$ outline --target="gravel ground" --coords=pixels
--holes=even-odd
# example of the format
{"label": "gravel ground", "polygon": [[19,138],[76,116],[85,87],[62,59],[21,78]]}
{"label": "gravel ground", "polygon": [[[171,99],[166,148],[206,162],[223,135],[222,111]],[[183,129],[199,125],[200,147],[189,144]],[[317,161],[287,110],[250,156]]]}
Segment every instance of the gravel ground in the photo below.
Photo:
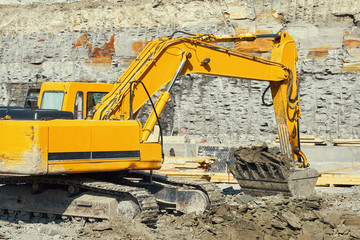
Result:
{"label": "gravel ground", "polygon": [[241,194],[235,184],[233,189],[222,183],[221,188],[225,190],[225,204],[213,210],[198,216],[194,214],[178,215],[166,213],[160,214],[156,227],[150,228],[134,219],[119,218],[109,221],[91,223],[83,221],[78,222],[74,221],[66,222],[59,220],[55,222],[26,222],[8,219],[0,220],[0,239],[6,239],[140,239],[247,239],[360,239],[360,209],[359,200],[360,188],[356,187],[344,188],[335,187],[331,188],[326,187],[316,188],[316,194],[305,199],[299,198],[287,198],[280,195],[269,197],[260,197],[254,198],[250,196]]}

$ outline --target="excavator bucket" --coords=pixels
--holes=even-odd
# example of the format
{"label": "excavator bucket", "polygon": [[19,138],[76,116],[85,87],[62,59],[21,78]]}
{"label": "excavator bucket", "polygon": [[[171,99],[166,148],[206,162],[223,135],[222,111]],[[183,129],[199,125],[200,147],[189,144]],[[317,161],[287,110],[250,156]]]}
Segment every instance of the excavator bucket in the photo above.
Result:
{"label": "excavator bucket", "polygon": [[290,161],[287,156],[278,152],[269,149],[267,145],[263,144],[262,146],[245,147],[241,147],[234,152],[235,162],[230,164],[229,165],[230,172],[234,175],[240,185],[243,192],[253,196],[264,196],[280,194],[287,196],[307,197],[312,194],[318,177],[318,173],[315,169],[307,168],[298,168],[291,159]]}

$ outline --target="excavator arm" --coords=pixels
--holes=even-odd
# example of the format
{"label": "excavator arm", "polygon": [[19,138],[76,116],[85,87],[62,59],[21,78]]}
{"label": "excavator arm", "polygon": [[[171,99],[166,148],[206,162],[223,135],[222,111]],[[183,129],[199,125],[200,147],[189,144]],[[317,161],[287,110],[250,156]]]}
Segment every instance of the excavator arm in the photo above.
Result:
{"label": "excavator arm", "polygon": [[[165,87],[165,91],[161,92],[153,110],[143,128],[142,141],[146,141],[170,96],[171,89],[178,76],[189,74],[202,74],[238,78],[252,80],[269,81],[271,89],[275,114],[279,132],[281,151],[290,158],[298,162],[304,167],[308,165],[305,156],[300,150],[298,118],[301,114],[299,105],[298,86],[296,71],[297,53],[294,40],[286,32],[277,34],[261,35],[246,34],[242,35],[226,35],[216,36],[212,34],[177,38],[169,38],[150,42],[118,80],[113,89],[96,106],[93,115],[93,119],[103,120],[110,119],[118,119],[122,120],[133,119],[138,113],[141,108],[156,92]],[[274,38],[271,59],[265,59],[215,45],[212,43],[226,42],[251,41],[265,37]]]}

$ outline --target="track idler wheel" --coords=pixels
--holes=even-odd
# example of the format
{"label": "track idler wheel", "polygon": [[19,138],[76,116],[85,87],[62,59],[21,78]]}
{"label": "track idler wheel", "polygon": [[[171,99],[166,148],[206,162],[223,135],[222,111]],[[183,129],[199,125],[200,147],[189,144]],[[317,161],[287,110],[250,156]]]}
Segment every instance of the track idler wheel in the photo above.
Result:
{"label": "track idler wheel", "polygon": [[31,212],[25,211],[20,211],[19,214],[19,219],[25,221],[26,221],[30,220],[31,214]]}
{"label": "track idler wheel", "polygon": [[44,191],[45,187],[46,186],[42,183],[34,182],[32,184],[32,193],[39,193],[43,191]]}
{"label": "track idler wheel", "polygon": [[199,190],[179,190],[178,193],[176,210],[186,214],[194,212],[197,214],[200,214],[204,212],[209,208],[210,204],[209,200],[206,194],[203,192]]}
{"label": "track idler wheel", "polygon": [[48,212],[47,217],[50,221],[55,221],[57,219],[58,215],[56,214],[49,213]]}
{"label": "track idler wheel", "polygon": [[131,218],[135,218],[141,211],[139,205],[132,200],[123,200],[118,203],[116,211],[117,212],[117,216],[121,216]]}
{"label": "track idler wheel", "polygon": [[43,213],[38,212],[34,212],[33,215],[35,220],[39,220],[43,217]]}
{"label": "track idler wheel", "polygon": [[79,193],[80,192],[80,188],[76,186],[73,185],[69,185],[67,191],[68,189],[68,193],[71,195],[75,195]]}

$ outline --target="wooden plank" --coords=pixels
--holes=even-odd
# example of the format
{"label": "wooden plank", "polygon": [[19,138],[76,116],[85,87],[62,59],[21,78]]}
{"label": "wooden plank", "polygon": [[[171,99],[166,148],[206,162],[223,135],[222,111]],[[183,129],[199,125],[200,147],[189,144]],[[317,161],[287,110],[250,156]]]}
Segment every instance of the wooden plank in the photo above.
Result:
{"label": "wooden plank", "polygon": [[340,143],[342,144],[338,143],[333,144],[336,146],[343,146],[347,147],[345,146],[352,147],[360,147],[360,144],[348,143]]}
{"label": "wooden plank", "polygon": [[335,172],[339,172],[351,169],[358,167],[360,167],[360,165],[357,165],[353,166],[341,168],[330,170],[323,171],[319,172],[319,176],[322,174]]}
{"label": "wooden plank", "polygon": [[[310,144],[325,145],[327,144],[327,142],[321,139],[315,138],[317,139],[300,139],[300,143],[305,144]],[[278,143],[280,143],[280,141],[281,140],[277,139],[273,142]]]}
{"label": "wooden plank", "polygon": [[210,180],[211,182],[228,183],[238,183],[237,181],[232,174],[224,173],[210,173],[209,177],[210,176],[211,177]]}
{"label": "wooden plank", "polygon": [[300,134],[300,139],[315,139],[315,136],[313,135],[306,135]]}
{"label": "wooden plank", "polygon": [[318,179],[316,185],[320,186],[323,185],[360,185],[360,175],[348,174],[322,174]]}
{"label": "wooden plank", "polygon": [[[300,139],[303,140],[301,139],[308,140],[314,140],[315,138],[315,136],[313,135],[306,135],[300,134]],[[278,140],[279,136],[279,135],[275,135],[275,136]]]}
{"label": "wooden plank", "polygon": [[213,162],[214,162],[218,159],[217,158],[211,157],[174,157],[168,156],[167,158],[166,156],[164,162],[170,162],[174,163],[183,162],[196,162],[198,163],[206,161]]}
{"label": "wooden plank", "polygon": [[360,144],[360,139],[334,139],[331,141],[335,144]]}
{"label": "wooden plank", "polygon": [[212,167],[210,165],[216,162],[216,158],[210,157],[166,157],[162,166],[161,169],[177,169],[183,171],[193,171],[198,170],[202,172],[205,172]]}

